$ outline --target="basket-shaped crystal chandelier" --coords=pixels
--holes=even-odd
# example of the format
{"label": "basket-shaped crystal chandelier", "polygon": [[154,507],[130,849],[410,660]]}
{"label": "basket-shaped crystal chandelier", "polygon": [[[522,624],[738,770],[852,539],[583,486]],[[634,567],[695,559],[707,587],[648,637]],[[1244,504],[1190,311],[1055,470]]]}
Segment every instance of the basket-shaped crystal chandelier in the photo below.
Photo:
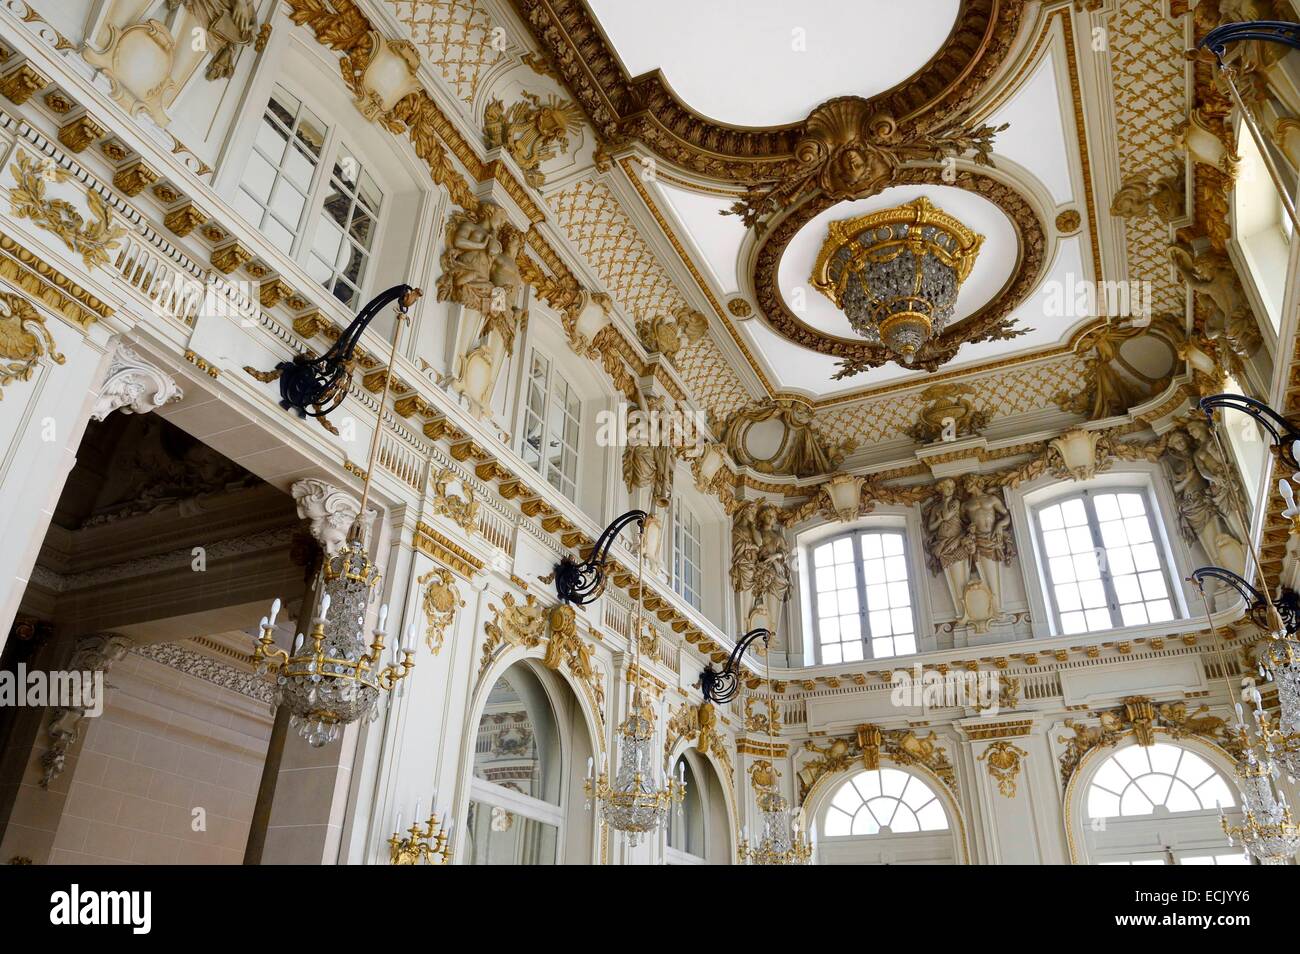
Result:
{"label": "basket-shaped crystal chandelier", "polygon": [[742,835],[738,853],[741,862],[748,865],[806,865],[810,863],[813,851],[812,846],[805,836],[801,811],[791,811],[785,798],[778,791],[771,790],[758,793],[756,799],[762,821],[762,831],[757,843],[751,846],[746,835]]}
{"label": "basket-shaped crystal chandelier", "polygon": [[[365,618],[381,579],[381,571],[370,561],[363,528],[383,425],[382,419],[393,376],[385,373],[358,512],[344,545],[323,563],[321,603],[308,636],[299,633],[291,651],[274,648],[274,628],[281,601],[275,600],[270,617],[264,617],[252,659],[259,672],[273,677],[277,704],[290,711],[290,723],[311,746],[320,747],[337,739],[344,725],[377,716],[380,693],[390,691],[413,669],[416,645],[415,624],[408,627],[405,639],[394,645],[391,661],[384,660],[387,605],[380,607],[377,625],[368,643],[365,634]],[[299,383],[291,386],[282,376],[283,405],[305,414],[325,415],[321,402],[327,397],[332,409],[344,400],[350,375],[352,347],[368,323],[386,303],[397,302],[388,368],[393,368],[408,308],[420,297],[420,290],[399,284],[371,300],[340,338],[351,343],[346,348],[336,347],[324,358],[315,361],[300,355],[295,363],[285,362],[276,370],[288,375],[296,366]],[[307,386],[326,389],[309,408],[290,399]]]}
{"label": "basket-shaped crystal chandelier", "polygon": [[588,759],[588,773],[584,783],[588,809],[594,799],[598,804],[603,818],[611,828],[625,833],[631,846],[636,847],[644,836],[661,830],[673,805],[682,801],[685,794],[684,769],[682,778],[667,777],[666,784],[661,785],[655,759],[655,726],[653,709],[643,701],[640,684],[640,656],[645,632],[643,571],[648,540],[654,537],[646,529],[655,525],[653,511],[643,524],[638,544],[637,597],[634,636],[630,641],[631,665],[628,677],[628,715],[618,727],[617,751],[618,767],[612,780],[604,769],[597,776],[593,759]]}
{"label": "basket-shaped crystal chandelier", "polygon": [[369,600],[380,579],[380,572],[371,564],[358,532],[324,567],[324,593],[309,636],[298,635],[291,652],[274,648],[274,627],[280,600],[274,603],[271,616],[261,621],[261,635],[252,655],[259,672],[273,676],[277,706],[285,706],[290,713],[290,723],[309,744],[317,748],[335,740],[345,724],[377,716],[379,693],[391,690],[414,667],[415,627],[409,627],[404,641],[394,645],[391,662],[384,664],[386,605],[380,608],[377,628],[368,644],[363,630]]}
{"label": "basket-shaped crystal chandelier", "polygon": [[1258,692],[1250,681],[1242,697],[1254,702],[1254,731],[1248,730],[1241,704],[1237,705],[1238,720],[1235,731],[1244,754],[1238,760],[1235,773],[1242,800],[1242,823],[1232,826],[1220,808],[1221,825],[1231,845],[1239,844],[1262,865],[1285,865],[1300,848],[1300,826],[1294,822],[1285,794],[1276,789],[1275,781],[1279,771],[1268,748],[1268,738],[1276,731],[1262,705]]}
{"label": "basket-shaped crystal chandelier", "polygon": [[901,206],[830,223],[826,239],[815,262],[810,282],[844,312],[854,330],[871,343],[883,345],[905,364],[910,364],[924,345],[941,334],[953,317],[959,289],[972,269],[983,238],[923,197]]}
{"label": "basket-shaped crystal chandelier", "polygon": [[631,712],[618,729],[618,768],[611,783],[606,771],[594,776],[594,763],[589,760],[585,789],[589,805],[593,797],[598,803],[604,819],[613,829],[627,833],[630,846],[636,847],[645,835],[657,832],[664,823],[673,804],[682,802],[685,792],[685,780],[669,777],[666,785],[661,785],[655,763],[654,726],[637,687],[633,695]]}

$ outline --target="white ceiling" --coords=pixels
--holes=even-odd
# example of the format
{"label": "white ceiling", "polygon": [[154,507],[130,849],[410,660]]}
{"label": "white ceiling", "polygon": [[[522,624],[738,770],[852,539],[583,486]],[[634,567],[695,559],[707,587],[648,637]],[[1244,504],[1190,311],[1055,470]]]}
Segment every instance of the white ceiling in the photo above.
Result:
{"label": "white ceiling", "polygon": [[959,0],[727,0],[657,0],[652,4],[623,0],[588,0],[589,5],[627,70],[634,76],[659,68],[682,101],[706,117],[738,126],[762,126],[792,123],[804,119],[814,106],[832,97],[853,94],[868,97],[884,91],[911,76],[933,56],[950,33],[960,6]]}
{"label": "white ceiling", "polygon": [[1041,181],[1057,204],[1063,205],[1073,201],[1074,191],[1069,156],[1077,151],[1072,134],[1067,140],[1062,114],[1063,110],[1053,54],[1048,53],[1022,88],[988,120],[993,125],[1009,124],[1008,128],[998,133],[995,140],[995,153],[1022,165]]}
{"label": "white ceiling", "polygon": [[739,216],[723,214],[736,199],[698,193],[675,187],[657,180],[661,194],[680,222],[688,223],[688,237],[720,292],[728,294],[739,290],[736,267],[739,249],[748,232]]}
{"label": "white ceiling", "polygon": [[[652,68],[657,55],[675,88],[694,108],[731,122],[773,122],[770,118],[743,118],[738,109],[775,109],[779,97],[786,97],[780,120],[798,120],[827,96],[874,88],[861,85],[860,53],[849,54],[853,23],[872,36],[887,34],[887,23],[907,22],[905,48],[919,51],[916,30],[930,29],[938,17],[917,15],[920,8],[944,7],[950,24],[957,5],[931,0],[845,4],[756,0],[742,4],[721,0],[688,6],[683,0],[665,0],[652,9],[622,0],[588,0],[632,72]],[[826,298],[807,285],[813,261],[826,234],[826,222],[896,205],[923,195],[986,237],[973,271],[959,296],[957,318],[967,317],[996,294],[1009,278],[1016,258],[1014,231],[1000,209],[973,192],[938,185],[890,188],[876,197],[835,206],[804,227],[787,248],[777,278],[789,305],[794,285],[805,286],[802,321],[831,335],[855,337],[845,317]],[[1042,204],[1049,228],[1054,209],[1079,208],[1081,175],[1069,92],[1058,74],[1063,67],[1062,36],[1055,34],[1025,82],[987,121],[1010,126],[996,136],[993,162]],[[891,364],[836,382],[837,359],[790,343],[758,317],[732,323],[775,389],[822,399],[906,380],[922,381],[928,374]],[[737,262],[747,233],[737,217],[720,215],[734,200],[671,185],[657,178],[651,191],[720,299],[740,290]],[[1045,317],[1043,288],[1091,275],[1085,268],[1086,233],[1048,245],[1051,261],[1036,292],[1013,312],[1020,326],[1035,330],[1010,341],[964,345],[945,371],[1061,345],[1084,319]],[[776,41],[767,35],[780,27],[779,43],[786,52],[792,22],[808,28],[810,61],[778,57],[778,67],[754,68],[763,57],[740,55],[732,61],[730,51]],[[686,73],[676,77],[668,68],[679,60],[712,95],[732,101],[711,110],[688,95]],[[815,44],[818,23],[838,22],[824,51]],[[680,13],[701,27],[680,36],[670,27]],[[903,75],[886,82],[880,65],[873,62],[869,79],[886,87]],[[743,6],[740,31],[719,26]],[[796,83],[775,80],[800,69],[812,70]],[[931,52],[942,38],[924,43]]]}

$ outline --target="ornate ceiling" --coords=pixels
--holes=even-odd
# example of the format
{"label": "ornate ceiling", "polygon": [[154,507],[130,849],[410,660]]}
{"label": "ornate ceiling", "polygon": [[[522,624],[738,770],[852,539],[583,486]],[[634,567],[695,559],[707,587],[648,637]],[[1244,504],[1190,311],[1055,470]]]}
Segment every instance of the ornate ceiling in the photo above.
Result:
{"label": "ornate ceiling", "polygon": [[[1178,337],[1191,316],[1186,284],[1169,265],[1169,244],[1185,222],[1189,241],[1205,233],[1206,210],[1182,198],[1180,126],[1196,103],[1185,53],[1198,30],[1188,5],[1120,0],[926,0],[921,4],[769,1],[698,5],[676,0],[650,6],[606,0],[386,0],[431,70],[464,105],[464,125],[484,127],[496,115],[500,142],[543,138],[548,109],[566,121],[539,158],[511,151],[538,192],[548,220],[582,258],[629,328],[637,325],[647,352],[681,339],[668,358],[683,388],[718,422],[764,398],[794,402],[823,436],[855,445],[854,461],[870,461],[872,445],[913,444],[917,419],[935,385],[959,387],[998,437],[1129,411],[1111,400],[1079,401],[1096,390],[1099,347],[1119,349],[1144,378],[1127,396],[1155,403],[1171,382],[1167,337]],[[924,345],[911,367],[854,331],[836,305],[810,287],[810,270],[831,222],[901,205],[923,196],[985,238],[947,329]],[[1083,284],[1131,279],[1148,282],[1152,316],[1167,318],[1158,344],[1101,334],[1097,309],[1068,307]],[[1171,182],[1169,215],[1120,199],[1162,180]],[[1186,187],[1189,200],[1211,192],[1198,180]],[[898,459],[895,451],[881,448],[877,460]]]}

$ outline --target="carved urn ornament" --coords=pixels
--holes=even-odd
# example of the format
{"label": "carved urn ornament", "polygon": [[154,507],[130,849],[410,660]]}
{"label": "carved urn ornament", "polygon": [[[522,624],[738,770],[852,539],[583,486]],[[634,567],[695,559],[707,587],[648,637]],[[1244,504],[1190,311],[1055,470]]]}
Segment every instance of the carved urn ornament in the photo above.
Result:
{"label": "carved urn ornament", "polygon": [[984,239],[923,197],[904,205],[830,223],[827,237],[815,262],[810,283],[843,310],[854,330],[872,343],[886,346],[903,364],[910,364],[923,344],[942,333],[953,315],[960,286],[969,275]]}

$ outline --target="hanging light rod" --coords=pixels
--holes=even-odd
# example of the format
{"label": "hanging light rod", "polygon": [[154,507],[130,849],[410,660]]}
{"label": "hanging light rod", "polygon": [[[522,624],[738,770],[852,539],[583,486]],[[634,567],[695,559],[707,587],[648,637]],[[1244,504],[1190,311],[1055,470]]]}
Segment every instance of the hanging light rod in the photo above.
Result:
{"label": "hanging light rod", "polygon": [[1198,45],[1212,54],[1233,102],[1239,111],[1283,206],[1294,227],[1300,231],[1300,214],[1297,210],[1289,186],[1283,179],[1261,129],[1241,96],[1234,79],[1237,69],[1224,61],[1228,43],[1254,41],[1281,44],[1294,50],[1300,48],[1300,24],[1283,21],[1261,21],[1231,22],[1211,30]]}
{"label": "hanging light rod", "polygon": [[1300,437],[1300,430],[1293,423],[1266,404],[1245,395],[1232,393],[1223,393],[1204,397],[1198,402],[1198,406],[1212,422],[1213,411],[1219,408],[1237,410],[1247,414],[1271,436],[1273,445],[1277,446],[1283,459],[1292,470],[1300,470],[1300,462],[1296,458],[1293,445]]}
{"label": "hanging light rod", "polygon": [[356,348],[362,334],[374,318],[387,305],[396,301],[400,315],[405,316],[410,308],[423,294],[421,289],[403,283],[387,289],[367,303],[324,355],[314,358],[304,354],[295,355],[291,360],[281,362],[270,372],[254,372],[255,376],[264,381],[279,379],[282,408],[296,411],[300,417],[324,417],[341,404],[348,394]]}
{"label": "hanging light rod", "polygon": [[580,563],[567,553],[547,577],[540,578],[545,582],[554,581],[558,598],[563,602],[579,605],[585,605],[600,597],[606,584],[606,563],[614,540],[625,527],[634,521],[644,533],[647,513],[641,510],[631,510],[618,517],[603,531],[587,559]]}
{"label": "hanging light rod", "polygon": [[748,632],[738,640],[724,667],[718,671],[710,662],[701,673],[699,684],[705,700],[720,704],[730,702],[739,692],[739,682],[740,662],[746,650],[752,643],[761,638],[767,648],[772,634],[766,628],[758,628]]}
{"label": "hanging light rod", "polygon": [[1300,598],[1294,591],[1283,588],[1280,598],[1271,602],[1272,609],[1276,610],[1278,620],[1270,619],[1270,603],[1259,590],[1233,571],[1217,566],[1204,566],[1193,571],[1188,578],[1203,591],[1205,579],[1213,579],[1226,584],[1236,591],[1248,604],[1248,614],[1253,622],[1266,632],[1275,632],[1280,628],[1289,636],[1295,636],[1300,630]]}

